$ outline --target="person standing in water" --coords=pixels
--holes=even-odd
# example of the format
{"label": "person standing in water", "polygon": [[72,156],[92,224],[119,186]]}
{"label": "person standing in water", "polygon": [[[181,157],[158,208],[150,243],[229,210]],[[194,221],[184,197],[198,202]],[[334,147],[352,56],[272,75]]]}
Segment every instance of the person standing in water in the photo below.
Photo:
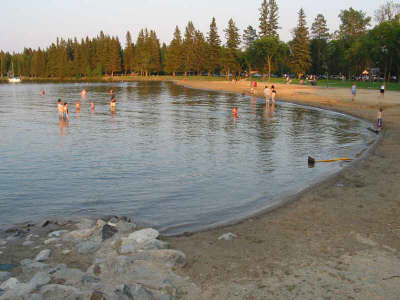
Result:
{"label": "person standing in water", "polygon": [[352,95],[352,101],[354,101],[356,96],[357,90],[356,84],[354,82],[351,89]]}
{"label": "person standing in water", "polygon": [[64,102],[63,109],[63,119],[65,120],[69,120],[69,115],[68,106],[67,102]]}
{"label": "person standing in water", "polygon": [[90,108],[91,112],[94,112],[95,108],[95,105],[93,101],[91,101],[90,104]]}
{"label": "person standing in water", "polygon": [[76,105],[76,112],[80,112],[81,106],[81,105],[80,101],[77,101],[75,105]]}
{"label": "person standing in water", "polygon": [[264,94],[266,102],[266,104],[270,104],[269,103],[271,99],[271,89],[267,86],[265,86],[264,90]]}
{"label": "person standing in water", "polygon": [[232,110],[232,114],[234,118],[238,118],[238,108],[237,107],[233,107]]}
{"label": "person standing in water", "polygon": [[272,85],[271,99],[273,104],[275,104],[275,101],[277,92],[274,85]]}
{"label": "person standing in water", "polygon": [[57,104],[58,115],[60,119],[63,118],[63,104],[61,100],[62,99],[58,99]]}
{"label": "person standing in water", "polygon": [[112,111],[115,111],[116,107],[116,99],[114,95],[111,97],[110,108]]}

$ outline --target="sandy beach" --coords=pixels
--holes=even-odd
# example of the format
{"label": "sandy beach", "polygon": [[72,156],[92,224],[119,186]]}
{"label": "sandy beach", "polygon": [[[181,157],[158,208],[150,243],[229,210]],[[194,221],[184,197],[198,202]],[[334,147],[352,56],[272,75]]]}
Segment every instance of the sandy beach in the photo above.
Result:
{"label": "sandy beach", "polygon": [[[385,129],[379,142],[364,159],[359,160],[338,174],[298,195],[294,201],[277,209],[234,225],[189,235],[167,239],[173,248],[182,250],[187,256],[188,264],[179,272],[189,277],[201,288],[204,299],[400,299],[400,186],[399,182],[400,166],[400,93],[388,92],[381,98],[377,90],[359,90],[355,101],[351,102],[351,91],[346,89],[288,85],[276,85],[279,100],[301,103],[335,110],[358,116],[374,122],[379,105],[384,108]],[[181,81],[177,84],[194,88],[245,93],[249,93],[249,82],[209,82]],[[229,232],[237,236],[230,240],[217,240],[220,236]],[[262,97],[263,84],[258,84],[257,96]]]}

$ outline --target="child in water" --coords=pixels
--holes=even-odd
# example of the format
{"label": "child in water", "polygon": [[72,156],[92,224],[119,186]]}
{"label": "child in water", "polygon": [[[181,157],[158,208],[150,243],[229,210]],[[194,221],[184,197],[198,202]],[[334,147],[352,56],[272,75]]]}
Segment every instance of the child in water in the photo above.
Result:
{"label": "child in water", "polygon": [[63,109],[63,119],[65,120],[69,120],[68,107],[68,106],[67,102],[64,102]]}
{"label": "child in water", "polygon": [[380,108],[377,115],[377,129],[380,130],[383,128],[383,110],[384,109]]}
{"label": "child in water", "polygon": [[237,107],[233,107],[232,110],[232,114],[234,117],[238,117],[238,108]]}
{"label": "child in water", "polygon": [[58,99],[57,104],[58,115],[60,119],[63,118],[63,104],[61,100],[62,99]]}
{"label": "child in water", "polygon": [[95,105],[93,101],[91,102],[90,103],[90,110],[93,111],[95,110]]}
{"label": "child in water", "polygon": [[111,99],[110,106],[111,110],[115,110],[116,106],[116,99],[113,95]]}
{"label": "child in water", "polygon": [[80,112],[81,106],[81,104],[79,100],[77,103],[76,101],[76,112]]}
{"label": "child in water", "polygon": [[271,96],[272,103],[275,103],[275,100],[277,92],[274,85],[272,85],[272,89]]}

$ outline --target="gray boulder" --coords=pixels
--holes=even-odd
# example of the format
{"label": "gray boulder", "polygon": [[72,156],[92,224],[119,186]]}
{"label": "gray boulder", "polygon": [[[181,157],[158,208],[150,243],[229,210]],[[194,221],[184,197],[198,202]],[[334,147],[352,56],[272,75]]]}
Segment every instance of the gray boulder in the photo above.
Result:
{"label": "gray boulder", "polygon": [[47,261],[49,259],[51,252],[51,250],[49,249],[44,249],[46,250],[43,250],[35,257],[35,261],[40,262]]}
{"label": "gray boulder", "polygon": [[9,279],[10,277],[11,279],[11,273],[7,272],[0,272],[0,282],[3,282]]}
{"label": "gray boulder", "polygon": [[101,243],[96,241],[85,241],[78,243],[78,245],[76,246],[78,253],[83,254],[87,254],[96,252],[100,247],[101,245]]}
{"label": "gray boulder", "polygon": [[153,300],[155,299],[152,293],[147,289],[142,286],[137,284],[130,286],[124,284],[118,287],[117,288],[114,293],[118,296],[118,299],[123,300]]}
{"label": "gray boulder", "polygon": [[84,293],[81,292],[81,291],[74,287],[56,284],[49,284],[51,285],[46,285],[41,288],[40,292],[43,298],[43,300],[56,300],[60,299],[67,300],[80,300],[89,299],[88,295]]}

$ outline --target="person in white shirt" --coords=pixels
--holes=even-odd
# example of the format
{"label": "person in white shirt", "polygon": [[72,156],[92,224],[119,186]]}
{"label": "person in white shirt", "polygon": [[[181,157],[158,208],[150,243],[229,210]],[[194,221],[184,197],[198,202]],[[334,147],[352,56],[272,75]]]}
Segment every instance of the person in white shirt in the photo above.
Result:
{"label": "person in white shirt", "polygon": [[271,89],[267,86],[265,86],[264,90],[264,94],[267,105],[271,99]]}

